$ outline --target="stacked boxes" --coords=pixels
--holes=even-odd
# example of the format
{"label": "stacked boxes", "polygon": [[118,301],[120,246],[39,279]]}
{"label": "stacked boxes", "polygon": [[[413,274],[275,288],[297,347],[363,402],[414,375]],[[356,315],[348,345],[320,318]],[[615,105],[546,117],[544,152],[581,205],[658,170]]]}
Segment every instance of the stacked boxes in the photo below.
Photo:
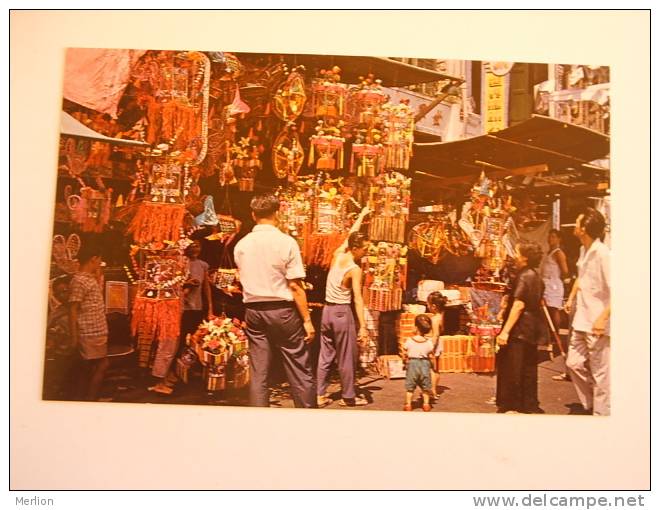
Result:
{"label": "stacked boxes", "polygon": [[455,335],[451,336],[441,336],[440,340],[443,346],[443,352],[437,361],[437,367],[439,372],[474,372],[478,373],[493,372],[495,368],[495,358],[493,349],[491,343],[482,341],[481,337],[468,335]]}

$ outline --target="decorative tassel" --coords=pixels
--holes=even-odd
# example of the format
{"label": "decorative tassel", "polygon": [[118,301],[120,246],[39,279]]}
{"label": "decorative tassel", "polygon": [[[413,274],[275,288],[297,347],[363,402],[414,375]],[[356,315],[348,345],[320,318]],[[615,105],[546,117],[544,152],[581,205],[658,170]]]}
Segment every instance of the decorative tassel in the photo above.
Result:
{"label": "decorative tassel", "polygon": [[180,333],[181,299],[167,299],[163,300],[140,297],[136,297],[132,310],[131,327],[132,334],[134,335],[139,331],[141,335],[149,336],[158,341],[176,339]]}
{"label": "decorative tassel", "polygon": [[132,233],[136,243],[147,243],[153,241],[157,241],[174,240],[178,238],[180,228],[181,228],[186,211],[184,204],[164,204],[147,202],[143,202],[139,207],[138,211],[127,229],[127,233]]}
{"label": "decorative tassel", "polygon": [[327,270],[330,266],[334,252],[346,239],[346,233],[334,232],[329,234],[312,234],[305,236],[304,245],[304,262],[308,265],[314,265]]}

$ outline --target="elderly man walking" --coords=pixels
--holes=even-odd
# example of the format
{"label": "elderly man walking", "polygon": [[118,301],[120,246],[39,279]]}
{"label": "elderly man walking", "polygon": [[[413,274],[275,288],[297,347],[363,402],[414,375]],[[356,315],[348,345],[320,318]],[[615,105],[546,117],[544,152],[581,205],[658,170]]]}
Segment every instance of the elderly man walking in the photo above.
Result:
{"label": "elderly man walking", "polygon": [[609,323],[610,315],[610,284],[609,249],[600,239],[604,235],[605,221],[601,213],[589,207],[584,214],[579,215],[576,221],[575,234],[581,242],[580,255],[578,262],[578,276],[565,307],[568,313],[575,305],[575,313],[572,324],[573,333],[570,340],[566,365],[581,403],[587,412],[591,412],[595,415],[610,415],[610,388],[609,371],[610,337]]}
{"label": "elderly man walking", "polygon": [[279,199],[271,194],[253,197],[250,205],[256,225],[251,232],[237,243],[234,250],[235,261],[238,268],[243,289],[243,298],[246,308],[246,319],[250,353],[250,406],[269,407],[269,388],[268,383],[273,351],[279,351],[290,386],[295,407],[317,408],[316,391],[308,345],[313,341],[315,332],[310,316],[306,297],[302,283],[305,273],[299,248],[295,239],[279,231],[277,214],[280,206]]}

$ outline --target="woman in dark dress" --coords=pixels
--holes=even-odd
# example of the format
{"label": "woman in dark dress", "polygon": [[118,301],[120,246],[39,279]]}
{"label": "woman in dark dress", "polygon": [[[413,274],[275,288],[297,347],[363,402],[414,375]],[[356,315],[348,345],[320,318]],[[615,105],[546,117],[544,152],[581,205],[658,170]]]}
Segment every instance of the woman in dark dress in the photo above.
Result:
{"label": "woman in dark dress", "polygon": [[516,246],[516,263],[519,271],[513,282],[506,300],[503,328],[497,338],[499,349],[497,356],[497,400],[498,412],[511,412],[534,413],[543,412],[539,408],[537,386],[537,345],[545,326],[541,305],[544,291],[543,281],[537,270],[543,255],[542,249],[537,243],[523,241]]}

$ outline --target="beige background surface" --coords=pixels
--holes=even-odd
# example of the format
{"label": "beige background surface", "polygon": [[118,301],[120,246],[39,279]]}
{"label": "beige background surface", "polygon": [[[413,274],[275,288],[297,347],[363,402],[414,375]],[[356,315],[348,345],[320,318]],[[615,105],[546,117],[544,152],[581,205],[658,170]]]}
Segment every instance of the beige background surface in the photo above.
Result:
{"label": "beige background surface", "polygon": [[[646,489],[650,486],[649,413],[649,143],[649,14],[645,12],[156,12],[63,12],[12,12],[11,17],[11,160],[11,360],[11,487],[15,489],[110,488],[314,488]],[[64,48],[85,47],[327,53],[610,65],[612,82],[613,310],[612,372],[612,417],[602,419],[576,416],[509,416],[480,414],[310,411],[184,406],[56,403],[40,401],[48,271],[53,213]],[[406,449],[400,439],[413,434],[425,448]],[[412,455],[418,468],[415,476],[405,475]],[[173,454],[186,469],[169,469]],[[319,35],[326,30],[342,38]]]}

